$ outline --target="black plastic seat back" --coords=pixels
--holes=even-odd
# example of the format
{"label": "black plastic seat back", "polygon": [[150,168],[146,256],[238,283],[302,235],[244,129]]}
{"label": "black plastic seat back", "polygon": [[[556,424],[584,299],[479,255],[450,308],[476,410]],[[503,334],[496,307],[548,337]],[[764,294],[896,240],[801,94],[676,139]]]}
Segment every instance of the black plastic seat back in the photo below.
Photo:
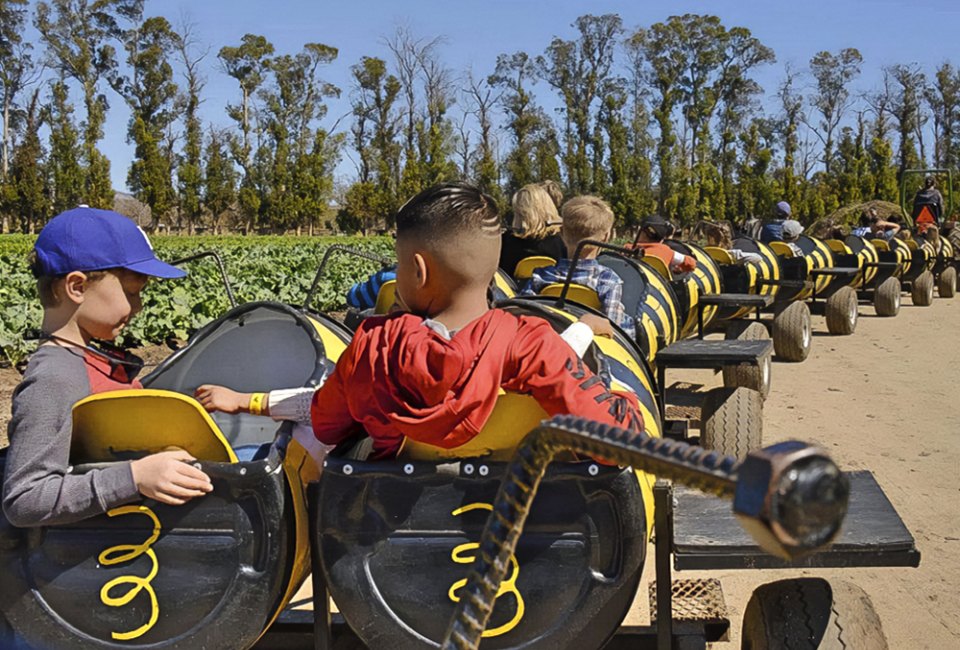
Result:
{"label": "black plastic seat back", "polygon": [[695,313],[691,306],[694,302],[694,298],[691,294],[691,286],[688,282],[689,274],[685,274],[682,276],[675,276],[670,282],[670,286],[677,298],[678,302],[678,315],[680,323],[685,323],[690,316],[691,313]]}
{"label": "black plastic seat back", "polygon": [[[180,506],[166,506],[149,500],[117,509],[113,517],[101,515],[74,524],[27,530],[13,528],[0,512],[0,620],[5,618],[29,647],[79,650],[134,649],[250,648],[274,614],[288,581],[295,547],[289,496],[279,456],[274,452],[266,460],[233,464],[203,464],[215,487],[211,493]],[[0,633],[0,647],[9,648],[12,642]],[[105,593],[101,591],[110,581],[118,581]],[[0,474],[2,478],[4,453],[0,453]]]}
{"label": "black plastic seat back", "polygon": [[866,240],[861,237],[854,235],[848,235],[843,241],[846,246],[850,249],[852,253],[856,255],[867,246]]}
{"label": "black plastic seat back", "polygon": [[724,293],[750,293],[750,280],[746,265],[730,264],[720,266]]}
{"label": "black plastic seat back", "polygon": [[668,345],[678,338],[682,322],[684,305],[675,293],[670,281],[664,278],[648,267],[645,273],[637,261],[618,254],[606,252],[598,256],[599,263],[613,270],[623,281],[622,301],[626,313],[636,318],[638,329],[637,338],[638,344],[649,358],[651,350],[659,349],[657,343],[649,340],[645,337],[641,321],[648,320],[654,323],[656,333]]}
{"label": "black plastic seat back", "polygon": [[796,257],[792,258],[781,259],[781,279],[794,284],[781,287],[777,295],[777,302],[784,302],[792,300],[798,296],[805,288],[801,285],[808,280],[808,266],[805,257]]}
{"label": "black plastic seat back", "polygon": [[[219,384],[241,392],[249,392],[317,385],[332,364],[327,360],[323,344],[312,321],[291,307],[278,303],[260,302],[241,305],[197,331],[185,347],[166,360],[142,380],[145,387],[169,390],[192,395],[198,386],[205,384]],[[267,417],[216,413],[212,415],[233,448],[273,441],[280,425]],[[332,333],[349,340],[345,331]]]}
{"label": "black plastic seat back", "polygon": [[818,251],[819,249],[815,241],[811,238],[805,235],[801,235],[796,242],[796,245],[803,251],[804,255],[811,255]]}
{"label": "black plastic seat back", "polygon": [[[329,458],[319,484],[311,491],[312,539],[317,546],[327,587],[347,622],[370,650],[385,648],[400,650],[438,646],[473,558],[505,466],[465,460],[452,466],[427,463],[370,463]],[[502,594],[497,601],[482,648],[599,648],[614,633],[632,603],[642,570],[646,545],[646,515],[637,479],[632,470],[601,467],[592,463],[554,464],[548,470],[527,520]]]}
{"label": "black plastic seat back", "polygon": [[608,253],[603,253],[598,258],[598,262],[614,271],[623,281],[623,287],[621,301],[627,314],[633,316],[637,314],[646,295],[649,291],[649,283],[642,272],[637,268],[636,263],[620,255]]}

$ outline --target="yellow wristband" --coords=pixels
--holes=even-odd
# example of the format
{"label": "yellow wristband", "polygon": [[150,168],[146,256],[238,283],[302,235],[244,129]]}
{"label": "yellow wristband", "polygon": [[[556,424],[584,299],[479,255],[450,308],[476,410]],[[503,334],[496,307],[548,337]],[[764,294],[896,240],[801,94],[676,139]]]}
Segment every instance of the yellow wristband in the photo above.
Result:
{"label": "yellow wristband", "polygon": [[267,393],[253,393],[251,396],[248,408],[250,414],[259,416],[263,414]]}

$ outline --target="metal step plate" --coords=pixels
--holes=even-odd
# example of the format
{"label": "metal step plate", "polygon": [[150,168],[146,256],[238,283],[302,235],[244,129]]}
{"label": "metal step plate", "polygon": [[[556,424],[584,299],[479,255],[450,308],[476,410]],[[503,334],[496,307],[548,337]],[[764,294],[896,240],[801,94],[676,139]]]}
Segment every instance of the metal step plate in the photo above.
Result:
{"label": "metal step plate", "polygon": [[[720,581],[714,577],[703,579],[677,579],[672,581],[672,611],[674,622],[699,622],[706,623],[722,621],[728,616]],[[649,602],[651,622],[657,620],[656,593],[656,582],[652,580],[649,584]]]}

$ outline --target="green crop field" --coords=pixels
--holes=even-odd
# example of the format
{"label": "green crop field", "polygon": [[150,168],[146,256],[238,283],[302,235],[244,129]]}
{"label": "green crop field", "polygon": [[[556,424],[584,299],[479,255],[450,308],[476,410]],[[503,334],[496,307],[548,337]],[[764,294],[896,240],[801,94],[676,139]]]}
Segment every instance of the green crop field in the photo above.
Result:
{"label": "green crop field", "polygon": [[[302,304],[325,250],[334,244],[342,244],[387,257],[393,256],[393,240],[386,237],[287,237],[197,236],[191,237],[160,236],[151,238],[159,257],[167,261],[209,249],[222,255],[238,302],[272,300],[297,305]],[[204,259],[187,264],[189,275],[184,280],[152,281],[144,293],[144,307],[124,335],[126,344],[157,344],[171,336],[182,339],[229,308],[229,304],[213,259]],[[35,342],[23,340],[27,329],[39,327],[42,312],[36,294],[35,282],[26,264],[35,238],[26,236],[0,235],[0,348],[5,359],[17,364],[33,349]],[[348,286],[379,268],[377,263],[351,256],[340,255],[331,260],[312,307],[319,311],[343,309]]]}

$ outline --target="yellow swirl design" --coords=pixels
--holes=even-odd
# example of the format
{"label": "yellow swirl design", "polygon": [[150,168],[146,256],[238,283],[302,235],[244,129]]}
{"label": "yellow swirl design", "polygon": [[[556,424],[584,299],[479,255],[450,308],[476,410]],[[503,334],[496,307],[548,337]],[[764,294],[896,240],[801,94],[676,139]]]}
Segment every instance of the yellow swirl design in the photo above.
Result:
{"label": "yellow swirl design", "polygon": [[[98,560],[101,565],[108,566],[131,561],[144,554],[151,559],[152,567],[146,578],[133,575],[115,577],[102,586],[100,593],[101,602],[111,607],[121,607],[127,605],[142,591],[146,591],[151,601],[151,614],[147,623],[140,627],[127,632],[111,632],[112,638],[116,640],[129,640],[139,638],[153,627],[158,620],[159,608],[157,597],[151,583],[158,571],[158,563],[156,555],[151,547],[158,538],[161,528],[159,519],[151,508],[140,506],[123,506],[106,512],[109,517],[131,514],[139,514],[149,517],[153,523],[153,532],[142,544],[122,544],[111,547],[100,553]],[[110,592],[117,586],[130,585],[129,589],[120,596],[112,596]]]}
{"label": "yellow swirl design", "polygon": [[[495,637],[506,633],[515,628],[522,620],[525,610],[524,600],[516,586],[516,581],[519,574],[519,564],[512,553],[509,559],[511,566],[510,576],[502,582],[496,596],[496,600],[506,593],[512,593],[517,601],[516,612],[510,621],[498,627],[485,630],[482,634],[483,638]],[[451,554],[451,558],[455,563],[464,564],[472,564],[476,556],[466,554],[479,549],[479,543],[464,543],[454,548]],[[456,509],[452,512],[453,516],[476,510],[482,510],[493,511],[492,505],[484,503],[472,503]],[[456,592],[466,585],[468,579],[464,578],[454,583],[448,591],[448,598],[456,604],[460,599]]]}

